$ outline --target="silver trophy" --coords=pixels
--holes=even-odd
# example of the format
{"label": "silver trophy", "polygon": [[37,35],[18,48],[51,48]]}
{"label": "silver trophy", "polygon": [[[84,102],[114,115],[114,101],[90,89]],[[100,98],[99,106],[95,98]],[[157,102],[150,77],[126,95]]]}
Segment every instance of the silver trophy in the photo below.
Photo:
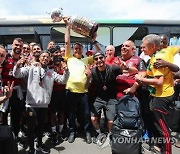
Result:
{"label": "silver trophy", "polygon": [[[71,28],[73,31],[86,37],[88,37],[92,39],[93,38],[95,33],[97,32],[98,28],[98,24],[96,22],[83,17],[77,16],[74,16],[70,17],[70,24]],[[54,23],[55,22],[60,22],[63,18],[62,8],[58,9],[56,9],[51,12],[51,17]]]}

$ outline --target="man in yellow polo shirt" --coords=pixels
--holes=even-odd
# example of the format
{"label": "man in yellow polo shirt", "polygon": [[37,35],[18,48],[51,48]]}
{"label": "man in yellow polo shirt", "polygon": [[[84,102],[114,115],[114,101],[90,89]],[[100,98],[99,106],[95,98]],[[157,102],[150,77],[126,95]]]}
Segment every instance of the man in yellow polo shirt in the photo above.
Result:
{"label": "man in yellow polo shirt", "polygon": [[83,47],[81,43],[77,42],[74,44],[73,49],[73,54],[71,54],[70,37],[70,26],[68,18],[64,18],[64,22],[66,23],[65,42],[65,56],[67,60],[67,63],[70,74],[69,78],[66,85],[67,93],[66,92],[67,102],[68,117],[69,121],[70,135],[68,139],[68,143],[73,143],[75,139],[76,135],[76,124],[75,122],[76,118],[77,106],[79,111],[78,111],[81,115],[82,120],[84,129],[86,136],[86,141],[89,145],[92,142],[90,132],[90,113],[88,101],[88,96],[87,94],[88,90],[86,86],[87,81],[87,77],[85,73],[86,72],[86,68],[88,65],[93,63],[93,56],[89,57],[83,58],[82,54],[83,52]]}
{"label": "man in yellow polo shirt", "polygon": [[173,62],[173,58],[174,56],[180,49],[179,47],[170,47],[160,50],[160,42],[161,40],[159,36],[154,34],[150,34],[150,35],[145,36],[142,41],[143,46],[145,47],[144,50],[145,54],[150,56],[151,58],[149,64],[147,68],[147,76],[148,77],[144,78],[138,75],[136,75],[136,81],[137,81],[141,84],[145,84],[149,85],[150,97],[150,109],[152,113],[152,119],[150,119],[150,121],[152,120],[155,127],[153,127],[153,133],[154,137],[159,139],[162,141],[159,144],[161,151],[161,153],[166,154],[171,154],[172,152],[171,148],[170,133],[169,129],[167,124],[166,117],[169,113],[170,109],[171,104],[172,105],[174,94],[173,76],[172,72],[168,66],[166,67],[155,68],[153,65],[156,61],[156,59],[162,59],[170,63]]}

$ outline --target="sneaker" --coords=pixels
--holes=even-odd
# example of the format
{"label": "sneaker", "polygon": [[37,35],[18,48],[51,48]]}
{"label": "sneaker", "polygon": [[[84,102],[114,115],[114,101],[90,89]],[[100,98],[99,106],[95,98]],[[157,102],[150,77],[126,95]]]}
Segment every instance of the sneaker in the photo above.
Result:
{"label": "sneaker", "polygon": [[145,143],[142,144],[142,150],[145,152],[143,153],[148,152],[150,153],[151,151],[151,146],[149,144]]}
{"label": "sneaker", "polygon": [[19,149],[26,149],[27,147],[27,146],[21,138],[17,137],[16,141],[17,139],[17,144]]}
{"label": "sneaker", "polygon": [[36,142],[38,142],[37,136],[34,140],[34,142],[38,143]]}
{"label": "sneaker", "polygon": [[36,153],[35,149],[31,149],[33,150],[29,150],[28,153],[29,154],[36,154]]}
{"label": "sneaker", "polygon": [[92,142],[92,141],[90,133],[86,133],[86,142],[87,144],[91,144]]}
{"label": "sneaker", "polygon": [[180,148],[180,141],[179,141],[174,144],[174,145],[176,148]]}
{"label": "sneaker", "polygon": [[109,132],[105,140],[101,146],[101,148],[105,148],[109,146],[110,146],[110,136],[111,134]]}
{"label": "sneaker", "polygon": [[100,147],[103,145],[106,140],[107,136],[106,134],[102,133],[98,135],[97,138],[97,145]]}
{"label": "sneaker", "polygon": [[93,143],[96,144],[97,144],[97,138],[99,134],[99,133],[96,132],[93,138]]}
{"label": "sneaker", "polygon": [[71,132],[69,136],[68,141],[69,143],[73,143],[75,140],[75,133],[73,132]]}
{"label": "sneaker", "polygon": [[47,138],[51,138],[51,133],[49,132],[44,132],[44,136]]}
{"label": "sneaker", "polygon": [[45,154],[49,154],[50,152],[50,150],[46,148],[44,144],[40,145],[40,147],[37,143],[35,150],[36,148],[36,151],[41,152]]}
{"label": "sneaker", "polygon": [[63,141],[61,142],[66,141],[68,140],[68,139],[67,135],[64,133],[58,133],[58,138],[60,142]]}
{"label": "sneaker", "polygon": [[155,145],[151,147],[151,152],[152,152],[156,154],[161,154],[161,148],[159,146]]}
{"label": "sneaker", "polygon": [[60,136],[63,141],[67,141],[68,139],[67,134],[63,133],[61,133]]}
{"label": "sneaker", "polygon": [[22,129],[21,127],[21,131],[20,131],[23,137],[27,137],[27,125],[25,128],[25,125]]}
{"label": "sneaker", "polygon": [[51,143],[56,144],[58,143],[58,136],[56,132],[53,132],[51,135]]}

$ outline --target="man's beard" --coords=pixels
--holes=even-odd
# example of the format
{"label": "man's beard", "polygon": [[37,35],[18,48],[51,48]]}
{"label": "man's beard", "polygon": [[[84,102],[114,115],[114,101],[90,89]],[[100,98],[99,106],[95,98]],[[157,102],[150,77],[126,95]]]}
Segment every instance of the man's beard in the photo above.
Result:
{"label": "man's beard", "polygon": [[38,52],[36,52],[32,55],[35,57],[39,57],[40,55],[40,53]]}
{"label": "man's beard", "polygon": [[13,49],[14,53],[19,54],[21,54],[21,50],[19,49]]}

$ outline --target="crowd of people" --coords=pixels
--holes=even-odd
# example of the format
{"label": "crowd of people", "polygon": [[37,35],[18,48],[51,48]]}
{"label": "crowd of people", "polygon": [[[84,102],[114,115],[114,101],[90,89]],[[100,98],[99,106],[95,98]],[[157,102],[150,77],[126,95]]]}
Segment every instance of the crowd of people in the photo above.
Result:
{"label": "crowd of people", "polygon": [[[165,139],[170,139],[170,131],[169,123],[166,118],[168,115],[174,99],[178,99],[179,91],[175,97],[174,87],[179,85],[179,61],[180,47],[168,46],[168,38],[163,35],[159,36],[154,34],[149,34],[142,39],[141,50],[142,52],[140,56],[136,56],[136,46],[132,40],[128,40],[123,43],[121,48],[119,57],[115,57],[115,47],[109,44],[103,52],[95,42],[96,51],[89,50],[83,57],[83,45],[78,42],[73,44],[73,52],[71,52],[70,32],[70,25],[68,19],[64,19],[66,26],[65,39],[64,46],[57,46],[53,40],[49,42],[46,50],[42,50],[41,46],[35,42],[27,43],[20,38],[15,38],[12,44],[12,50],[9,54],[4,47],[0,46],[1,81],[0,102],[0,125],[8,125],[8,115],[10,115],[10,125],[14,134],[17,145],[21,146],[25,149],[25,144],[19,134],[26,136],[28,140],[29,154],[34,154],[36,150],[45,153],[50,153],[43,143],[42,138],[45,132],[50,132],[49,138],[53,144],[58,144],[60,140],[66,140],[70,143],[74,143],[77,133],[77,120],[83,130],[87,144],[96,143],[98,136],[102,134],[100,123],[100,119],[103,111],[106,118],[108,138],[111,134],[112,127],[115,114],[115,106],[123,95],[135,95],[141,103],[142,116],[144,121],[144,128],[148,133],[149,137],[161,137]],[[166,142],[159,145],[153,145],[155,149],[165,154],[172,154],[171,144]]]}

